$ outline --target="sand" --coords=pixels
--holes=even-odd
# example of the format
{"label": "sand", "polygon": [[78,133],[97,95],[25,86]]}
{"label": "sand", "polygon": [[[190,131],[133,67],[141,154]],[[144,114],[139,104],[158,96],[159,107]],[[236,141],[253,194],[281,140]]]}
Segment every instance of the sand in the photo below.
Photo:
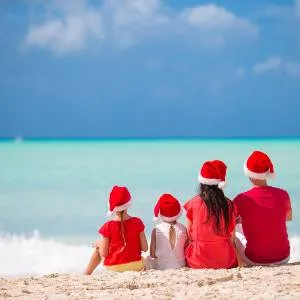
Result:
{"label": "sand", "polygon": [[178,270],[134,272],[116,273],[105,271],[90,276],[63,274],[51,274],[40,277],[6,278],[0,278],[0,299],[78,299],[82,300],[89,299],[205,299],[300,299],[300,262],[283,266],[243,268],[228,270],[194,270],[186,268]]}

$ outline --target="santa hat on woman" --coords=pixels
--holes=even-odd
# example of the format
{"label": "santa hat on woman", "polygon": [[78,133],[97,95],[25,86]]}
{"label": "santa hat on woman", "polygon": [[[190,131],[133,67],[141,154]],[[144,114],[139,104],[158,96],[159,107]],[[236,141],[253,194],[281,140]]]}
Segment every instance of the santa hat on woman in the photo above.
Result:
{"label": "santa hat on woman", "polygon": [[225,188],[226,184],[225,180],[227,167],[223,161],[218,160],[215,160],[211,161],[207,161],[203,164],[199,174],[198,177],[198,181],[203,184],[208,185],[216,185],[221,189]]}
{"label": "santa hat on woman", "polygon": [[253,179],[261,180],[265,180],[274,178],[275,176],[273,164],[268,155],[260,151],[254,151],[249,157],[245,163],[244,166],[244,171],[245,175]]}
{"label": "santa hat on woman", "polygon": [[126,187],[114,186],[110,194],[108,206],[109,206],[109,210],[108,215],[109,216],[113,215],[114,212],[117,212],[125,210],[131,205],[130,198],[131,200],[131,195]]}
{"label": "santa hat on woman", "polygon": [[164,221],[168,222],[172,222],[177,220],[181,215],[182,214],[182,210],[180,202],[174,197],[170,194],[163,194],[159,199],[154,209],[154,213],[155,217],[153,219],[154,221],[158,221],[159,217]]}

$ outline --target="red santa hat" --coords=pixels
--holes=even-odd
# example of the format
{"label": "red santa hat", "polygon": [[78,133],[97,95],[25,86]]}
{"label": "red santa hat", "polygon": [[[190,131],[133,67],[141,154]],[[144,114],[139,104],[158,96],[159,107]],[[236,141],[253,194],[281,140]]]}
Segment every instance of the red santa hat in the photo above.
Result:
{"label": "red santa hat", "polygon": [[110,194],[109,201],[108,206],[109,204],[109,209],[108,216],[110,216],[115,212],[126,210],[131,204],[130,200],[131,196],[127,188],[126,187],[114,186]]}
{"label": "red santa hat", "polygon": [[254,151],[249,157],[247,160],[244,165],[244,169],[245,175],[253,179],[264,180],[271,179],[275,177],[274,168],[272,163],[268,155],[260,151]]}
{"label": "red santa hat", "polygon": [[198,181],[203,184],[208,185],[216,185],[221,189],[225,188],[226,184],[225,180],[227,167],[223,161],[218,160],[215,160],[211,161],[207,161],[203,164],[199,174],[198,177]]}
{"label": "red santa hat", "polygon": [[159,199],[154,209],[154,213],[155,217],[152,219],[157,222],[159,217],[164,221],[168,222],[172,222],[176,220],[181,216],[182,212],[182,210],[180,202],[174,197],[170,194],[163,194]]}

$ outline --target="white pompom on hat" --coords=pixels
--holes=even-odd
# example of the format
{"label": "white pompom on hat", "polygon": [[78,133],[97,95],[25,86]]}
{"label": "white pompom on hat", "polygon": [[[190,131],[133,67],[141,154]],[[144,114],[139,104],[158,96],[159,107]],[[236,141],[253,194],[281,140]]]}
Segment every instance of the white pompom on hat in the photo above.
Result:
{"label": "white pompom on hat", "polygon": [[182,214],[182,210],[180,202],[174,197],[170,194],[163,194],[159,199],[154,209],[154,216],[156,216],[152,219],[155,221],[159,221],[159,216],[163,221],[170,222],[176,221],[181,215]]}
{"label": "white pompom on hat", "polygon": [[203,184],[208,185],[217,185],[219,189],[224,189],[226,185],[226,179],[225,181],[227,167],[225,163],[222,161],[218,160],[214,160],[212,161],[208,161],[204,162],[201,168],[200,172],[198,176],[198,181]]}
{"label": "white pompom on hat", "polygon": [[130,200],[131,196],[127,188],[126,187],[118,186],[114,186],[111,192],[110,193],[108,206],[109,204],[109,207],[108,216],[112,216],[114,212],[122,211],[128,208],[131,204]]}
{"label": "white pompom on hat", "polygon": [[249,157],[245,163],[244,166],[244,171],[245,175],[253,179],[262,180],[273,179],[275,176],[274,167],[272,162],[268,155],[266,153],[259,151],[254,151]]}

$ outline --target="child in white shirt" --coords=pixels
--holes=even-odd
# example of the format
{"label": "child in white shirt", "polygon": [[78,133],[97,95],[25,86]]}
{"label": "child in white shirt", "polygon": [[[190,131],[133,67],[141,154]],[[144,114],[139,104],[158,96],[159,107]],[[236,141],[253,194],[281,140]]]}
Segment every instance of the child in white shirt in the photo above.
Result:
{"label": "child in white shirt", "polygon": [[161,219],[162,222],[156,225],[152,232],[150,248],[150,264],[152,268],[160,270],[171,269],[177,269],[186,266],[184,250],[187,239],[187,234],[185,226],[178,222],[177,222],[182,212],[181,206],[178,200],[169,194],[163,194],[159,199],[154,209],[155,220]]}

